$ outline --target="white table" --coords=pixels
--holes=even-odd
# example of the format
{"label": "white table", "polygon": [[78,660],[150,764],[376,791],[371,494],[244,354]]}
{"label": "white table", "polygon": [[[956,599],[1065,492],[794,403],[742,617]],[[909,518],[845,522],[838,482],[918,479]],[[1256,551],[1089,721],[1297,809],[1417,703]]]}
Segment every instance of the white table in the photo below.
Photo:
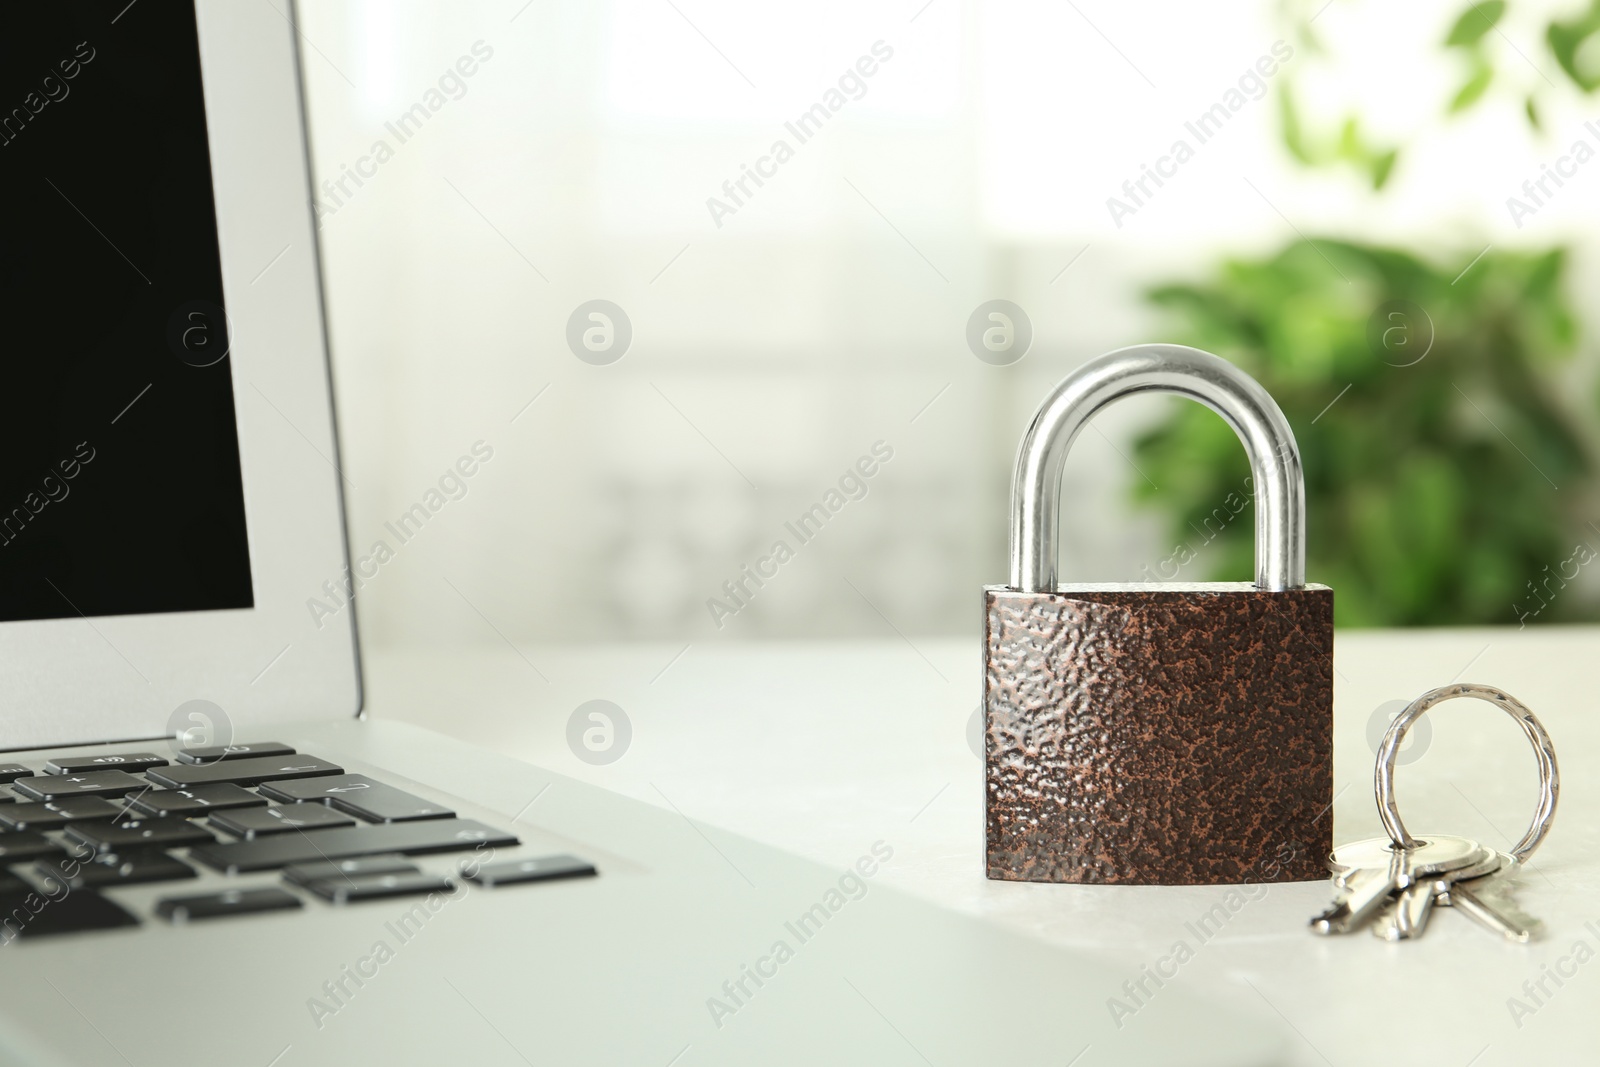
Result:
{"label": "white table", "polygon": [[[1230,900],[1222,887],[1084,887],[995,882],[982,877],[982,763],[970,745],[981,680],[978,641],[734,644],[707,638],[692,644],[506,648],[455,652],[377,651],[367,659],[368,705],[375,716],[409,721],[498,750],[843,868],[880,838],[895,850],[881,878],[913,894],[1116,964],[1132,983],[1183,940],[1192,954],[1170,983],[1254,1014],[1290,1031],[1297,1063],[1351,1065],[1398,1057],[1448,1066],[1593,1062],[1600,1022],[1600,806],[1590,788],[1600,735],[1591,697],[1600,651],[1600,628],[1349,632],[1337,637],[1335,839],[1382,835],[1372,796],[1373,753],[1366,736],[1375,709],[1457,679],[1497,685],[1529,704],[1549,729],[1560,755],[1563,790],[1555,828],[1525,874],[1521,903],[1548,926],[1546,938],[1525,947],[1503,942],[1458,914],[1441,911],[1422,940],[1393,946],[1368,936],[1317,939],[1305,923],[1329,898],[1325,882],[1262,886],[1227,915],[1201,927],[1200,918]],[[1431,710],[1432,744],[1397,774],[1402,811],[1412,832],[1460,833],[1504,849],[1524,832],[1538,794],[1534,757],[1510,717],[1479,701],[1452,701]],[[632,721],[632,744],[613,764],[588,766],[567,747],[567,720],[577,705],[599,697],[617,703]],[[1136,1009],[1126,989],[1107,988],[1106,998]]]}

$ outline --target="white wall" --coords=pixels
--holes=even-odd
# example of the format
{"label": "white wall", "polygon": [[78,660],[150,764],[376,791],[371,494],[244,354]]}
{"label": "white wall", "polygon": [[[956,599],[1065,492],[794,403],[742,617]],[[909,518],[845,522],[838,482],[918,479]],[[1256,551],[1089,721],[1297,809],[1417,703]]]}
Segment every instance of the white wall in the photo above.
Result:
{"label": "white wall", "polygon": [[[1434,119],[1460,76],[1434,46],[1456,14],[1452,3],[1333,2],[1316,24],[1350,65],[1309,83],[1311,105],[1332,114],[1353,101],[1396,137],[1426,123],[1389,195],[1377,201],[1346,176],[1306,176],[1280,153],[1271,97],[1249,104],[1137,214],[1114,226],[1105,203],[1281,37],[1266,1],[1205,4],[948,0],[772,6],[709,0],[479,0],[450,3],[302,0],[307,74],[318,175],[335,180],[358,163],[372,176],[324,198],[324,240],[352,533],[358,551],[382,538],[397,554],[362,591],[366,640],[402,642],[977,632],[980,584],[1003,580],[1009,464],[1030,409],[1061,374],[1107,348],[1159,338],[1138,294],[1150,281],[1201,271],[1221,250],[1252,251],[1304,233],[1352,233],[1469,256],[1486,244],[1593,243],[1600,164],[1518,231],[1503,201],[1600,113],[1563,92],[1545,140],[1530,135],[1509,100],[1449,126]],[[1068,467],[1067,574],[1128,580],[1163,555],[1161,522],[1126,508],[1129,434],[1164,410],[1156,400],[1128,402],[1078,445]],[[879,40],[894,51],[853,99],[719,227],[705,203],[769,146]],[[1010,368],[980,363],[963,339],[969,313],[996,296],[1020,303],[1036,330],[1030,354]],[[634,327],[628,354],[608,367],[580,362],[564,341],[569,314],[596,297],[620,304]],[[895,457],[804,547],[783,530],[880,439]],[[404,546],[384,530],[480,439],[495,450],[467,487]],[[705,601],[783,536],[796,556],[719,632]],[[488,57],[404,144],[385,125],[420,101],[476,42]],[[1560,81],[1528,26],[1505,28]],[[381,139],[393,158],[361,164]]]}

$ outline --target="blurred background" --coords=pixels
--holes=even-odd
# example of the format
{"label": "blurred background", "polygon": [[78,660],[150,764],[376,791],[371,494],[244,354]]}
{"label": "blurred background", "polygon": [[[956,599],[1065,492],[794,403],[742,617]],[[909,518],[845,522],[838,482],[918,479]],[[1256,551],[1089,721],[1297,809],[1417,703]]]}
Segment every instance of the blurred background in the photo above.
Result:
{"label": "blurred background", "polygon": [[[1005,581],[1009,485],[1015,449],[1032,410],[1062,375],[1108,349],[1156,339],[1197,344],[1239,363],[1273,392],[1297,433],[1308,477],[1309,578],[1335,586],[1340,626],[1542,624],[1600,618],[1599,352],[1590,295],[1600,282],[1600,4],[1230,0],[1211,4],[938,0],[773,7],[714,0],[302,0],[300,11],[352,546],[357,557],[386,545],[360,586],[363,640],[383,644],[978,634],[981,585]],[[1065,580],[1248,579],[1253,525],[1243,452],[1219,418],[1182,401],[1137,398],[1106,412],[1068,458],[1061,556]],[[476,474],[446,476],[476,446]]]}

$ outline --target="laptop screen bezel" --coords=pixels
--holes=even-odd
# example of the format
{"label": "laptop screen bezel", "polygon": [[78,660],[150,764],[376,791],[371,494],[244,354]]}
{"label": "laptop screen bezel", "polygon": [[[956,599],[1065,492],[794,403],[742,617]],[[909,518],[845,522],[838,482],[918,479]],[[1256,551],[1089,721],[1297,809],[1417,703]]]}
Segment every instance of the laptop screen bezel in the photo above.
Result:
{"label": "laptop screen bezel", "polygon": [[[195,0],[215,197],[255,606],[248,609],[38,620],[0,624],[0,748],[23,748],[170,736],[173,724],[190,721],[178,710],[200,699],[221,710],[215,730],[242,739],[266,736],[275,723],[349,718],[361,711],[360,671],[353,604],[331,616],[307,605],[348,581],[343,496],[349,477],[339,466],[296,35],[291,5]],[[148,521],[159,521],[159,501],[153,501]]]}

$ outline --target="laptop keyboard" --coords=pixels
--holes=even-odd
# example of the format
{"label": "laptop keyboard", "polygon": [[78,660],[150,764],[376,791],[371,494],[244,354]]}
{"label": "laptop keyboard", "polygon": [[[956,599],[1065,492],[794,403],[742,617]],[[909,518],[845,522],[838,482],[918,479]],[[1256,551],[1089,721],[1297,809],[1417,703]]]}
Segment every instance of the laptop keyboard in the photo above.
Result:
{"label": "laptop keyboard", "polygon": [[[416,895],[455,893],[461,877],[484,889],[596,875],[594,864],[567,854],[486,862],[481,852],[520,846],[518,836],[456,813],[438,802],[278,743],[185,750],[175,761],[144,751],[52,758],[37,769],[22,763],[0,764],[0,862],[0,945],[17,937],[137,925],[141,919],[101,890],[171,882],[174,893],[157,898],[151,914],[173,923]],[[203,894],[192,892],[202,869],[231,877],[281,871],[281,886],[242,883]],[[469,852],[450,876],[423,870],[411,857]]]}

